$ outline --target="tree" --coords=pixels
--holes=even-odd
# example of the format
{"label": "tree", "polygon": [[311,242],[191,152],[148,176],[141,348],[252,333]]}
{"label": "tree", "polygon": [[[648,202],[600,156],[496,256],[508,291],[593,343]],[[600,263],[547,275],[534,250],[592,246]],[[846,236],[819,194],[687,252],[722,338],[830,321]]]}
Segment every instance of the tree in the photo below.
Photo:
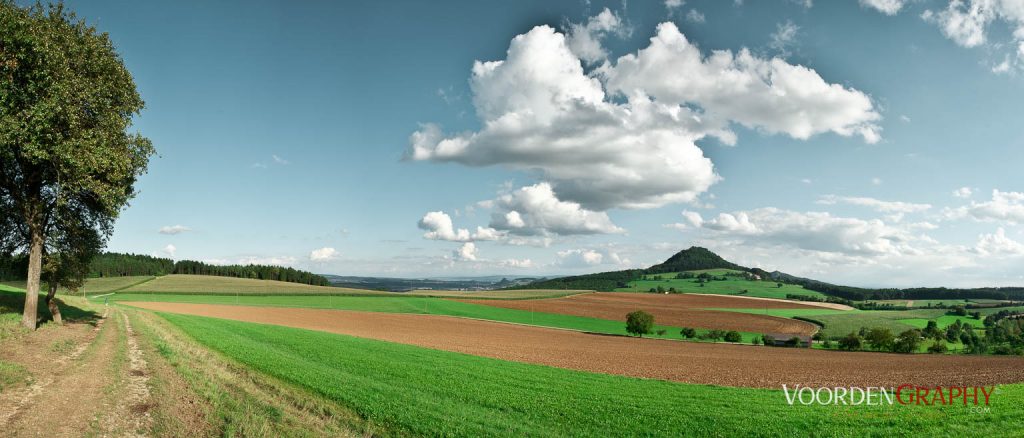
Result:
{"label": "tree", "polygon": [[851,351],[860,349],[862,342],[861,337],[857,333],[851,332],[851,333],[842,338],[839,339],[838,344],[839,348],[845,350]]}
{"label": "tree", "polygon": [[890,350],[894,341],[894,336],[891,330],[887,328],[877,327],[869,330],[866,334],[865,339],[871,348],[879,351],[886,350]]}
{"label": "tree", "polygon": [[895,340],[892,351],[899,353],[912,353],[916,351],[921,342],[921,331],[916,329],[912,329],[903,332],[895,338]]}
{"label": "tree", "polygon": [[697,336],[697,332],[694,328],[684,327],[683,329],[682,327],[680,334],[684,337],[688,339],[691,339]]}
{"label": "tree", "polygon": [[929,320],[925,328],[922,333],[924,337],[935,339],[937,340],[943,338],[944,336],[938,328],[937,322],[934,320]]}
{"label": "tree", "polygon": [[742,338],[741,334],[737,331],[729,331],[724,335],[724,340],[727,342],[741,342]]}
{"label": "tree", "polygon": [[[48,244],[45,249],[44,262],[42,266],[43,275],[48,282],[48,290],[45,301],[55,323],[62,324],[62,318],[59,310],[58,301],[55,297],[57,290],[62,287],[68,290],[75,291],[84,285],[85,278],[90,270],[90,261],[100,250],[105,242],[105,235],[96,229],[96,224],[76,220],[71,224],[55,227],[56,232],[50,236]],[[71,214],[62,215],[57,217],[79,217]]]}
{"label": "tree", "polygon": [[626,329],[628,333],[640,336],[641,337],[645,334],[651,334],[654,324],[654,316],[641,310],[637,310],[628,314],[626,321]]}
{"label": "tree", "polygon": [[929,353],[938,354],[942,354],[947,352],[948,350],[947,344],[943,341],[936,341],[926,349]]}
{"label": "tree", "polygon": [[[127,133],[133,118],[144,106],[133,81],[109,38],[64,9],[62,4],[21,8],[9,0],[0,0],[0,169],[0,214],[13,216],[0,221],[17,222],[12,247],[28,252],[26,299],[22,323],[33,330],[37,323],[37,306],[45,247],[50,237],[62,233],[61,227],[89,223],[105,238],[119,212],[135,194],[134,183],[145,170],[154,150],[149,140],[138,134]],[[80,215],[59,217],[61,212]]]}

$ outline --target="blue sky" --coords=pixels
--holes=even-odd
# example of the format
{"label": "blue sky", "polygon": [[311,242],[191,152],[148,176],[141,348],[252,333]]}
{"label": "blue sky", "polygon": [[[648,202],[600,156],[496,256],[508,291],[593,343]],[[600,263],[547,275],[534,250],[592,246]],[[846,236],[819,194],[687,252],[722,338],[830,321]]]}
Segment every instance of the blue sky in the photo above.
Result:
{"label": "blue sky", "polygon": [[673,1],[663,2],[182,2],[71,1],[69,7],[112,37],[148,105],[135,125],[160,152],[139,184],[140,194],[120,217],[108,249],[225,263],[280,263],[324,273],[391,276],[538,275],[582,273],[651,265],[690,245],[703,245],[738,263],[853,285],[1021,285],[1024,256],[1024,129],[1019,121],[1024,94],[1024,1]]}

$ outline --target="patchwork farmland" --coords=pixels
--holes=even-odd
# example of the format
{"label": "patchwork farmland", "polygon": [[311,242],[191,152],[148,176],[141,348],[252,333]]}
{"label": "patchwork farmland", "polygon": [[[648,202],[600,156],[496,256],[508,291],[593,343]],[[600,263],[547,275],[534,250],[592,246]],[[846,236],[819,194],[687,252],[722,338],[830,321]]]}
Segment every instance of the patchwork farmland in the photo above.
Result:
{"label": "patchwork farmland", "polygon": [[[639,429],[633,418],[651,418],[642,429],[657,435],[790,433],[814,423],[830,435],[879,434],[903,431],[993,430],[1019,424],[1012,404],[1024,399],[1024,359],[1018,356],[901,354],[869,351],[824,351],[819,340],[812,349],[763,346],[765,336],[812,336],[880,322],[907,327],[950,326],[961,320],[938,308],[888,311],[862,310],[843,304],[738,295],[534,290],[392,293],[203,276],[168,276],[95,283],[85,298],[68,296],[62,306],[72,325],[111,327],[98,332],[87,328],[62,344],[60,351],[93,351],[105,345],[136,345],[141,362],[125,360],[121,373],[144,366],[146,394],[131,415],[85,426],[98,433],[136,428],[160,435],[198,434],[283,435],[484,435],[550,434],[554,431],[631,435]],[[896,388],[909,382],[921,387],[976,386],[1000,388],[989,409],[1003,409],[1007,416],[980,418],[954,406],[943,409],[944,427],[925,420],[934,414],[924,406],[789,406],[781,386]],[[22,432],[38,429],[18,400],[35,397],[31,380],[60,379],[29,367],[23,344],[33,338],[15,331],[0,343],[16,346],[0,353],[4,383],[0,404],[13,409],[4,426]],[[635,310],[650,312],[656,323],[640,340],[625,329],[624,315]],[[625,402],[636,394],[648,394],[660,402]],[[9,285],[1,295],[11,302],[22,293]],[[714,333],[738,332],[738,338],[728,343]],[[740,407],[752,402],[762,407],[754,413]],[[715,418],[715,433],[704,428],[709,418]],[[260,383],[237,387],[239,379]],[[962,324],[980,330],[980,321]]]}

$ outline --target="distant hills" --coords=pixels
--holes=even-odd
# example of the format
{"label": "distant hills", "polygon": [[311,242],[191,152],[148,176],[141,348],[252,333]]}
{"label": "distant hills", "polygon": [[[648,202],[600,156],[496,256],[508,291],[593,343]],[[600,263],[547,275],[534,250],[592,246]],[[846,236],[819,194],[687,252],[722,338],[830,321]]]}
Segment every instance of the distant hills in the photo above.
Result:
{"label": "distant hills", "polygon": [[748,268],[728,261],[706,248],[693,246],[675,254],[663,262],[645,269],[638,269],[607,272],[542,280],[516,287],[523,289],[554,289],[612,291],[618,288],[628,287],[630,281],[639,279],[644,275],[710,269],[730,269],[749,272],[767,280],[802,286],[806,289],[849,300],[922,299],[1005,299],[1019,300],[1024,299],[1024,287],[976,288],[960,288],[928,287],[899,289],[895,288],[864,288],[836,285],[816,280],[791,275],[777,271],[770,272],[760,268]]}
{"label": "distant hills", "polygon": [[537,277],[510,278],[498,276],[439,278],[400,278],[324,275],[332,286],[396,292],[401,292],[417,290],[488,290],[520,287],[542,279]]}

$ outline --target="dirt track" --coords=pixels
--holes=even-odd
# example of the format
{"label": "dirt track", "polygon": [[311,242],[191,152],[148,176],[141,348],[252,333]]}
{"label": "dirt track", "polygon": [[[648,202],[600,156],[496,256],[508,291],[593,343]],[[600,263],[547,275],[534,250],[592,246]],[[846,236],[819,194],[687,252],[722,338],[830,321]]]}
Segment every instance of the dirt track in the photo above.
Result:
{"label": "dirt track", "polygon": [[147,309],[295,327],[350,335],[496,358],[586,371],[716,385],[779,388],[782,384],[825,385],[896,386],[907,383],[924,386],[975,385],[1019,382],[1024,381],[1024,357],[1002,357],[902,355],[874,353],[852,353],[720,344],[708,344],[619,337],[440,316],[357,312],[333,310],[146,302],[125,303]]}
{"label": "dirt track", "polygon": [[714,295],[685,294],[669,295],[627,293],[594,293],[554,299],[530,300],[458,300],[464,302],[495,307],[589,317],[622,321],[627,313],[637,310],[644,310],[654,315],[657,324],[681,327],[732,330],[759,333],[812,335],[818,328],[811,323],[786,318],[734,312],[702,310],[708,308],[816,309],[820,307],[778,300],[758,300],[749,298]]}

